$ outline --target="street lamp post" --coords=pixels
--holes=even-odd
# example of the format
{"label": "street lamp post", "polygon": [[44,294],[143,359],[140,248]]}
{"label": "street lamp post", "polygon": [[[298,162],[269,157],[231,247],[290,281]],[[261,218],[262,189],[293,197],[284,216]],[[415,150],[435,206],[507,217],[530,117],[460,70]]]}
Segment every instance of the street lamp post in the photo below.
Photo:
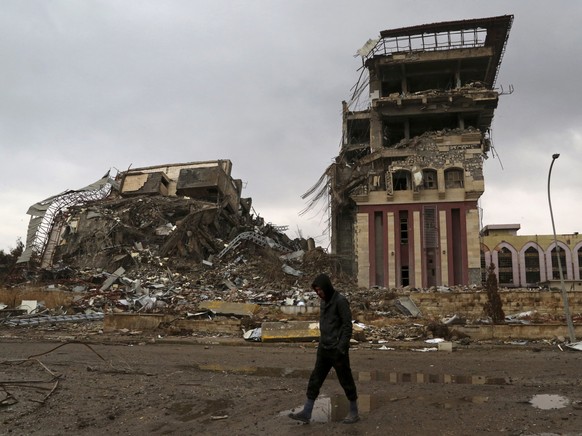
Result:
{"label": "street lamp post", "polygon": [[557,153],[552,155],[552,160],[549,171],[548,178],[548,200],[553,232],[557,260],[561,286],[561,290],[564,308],[569,335],[570,342],[572,343],[576,342],[575,334],[568,303],[568,296],[565,287],[560,255],[560,250],[557,239],[551,202],[550,189],[550,183],[552,167],[556,159],[561,155]]}

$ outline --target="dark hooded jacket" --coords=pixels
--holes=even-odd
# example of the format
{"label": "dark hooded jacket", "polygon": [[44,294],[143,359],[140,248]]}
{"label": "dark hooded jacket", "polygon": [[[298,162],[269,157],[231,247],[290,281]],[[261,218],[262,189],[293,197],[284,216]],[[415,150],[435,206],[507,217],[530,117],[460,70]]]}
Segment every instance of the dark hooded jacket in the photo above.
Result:
{"label": "dark hooded jacket", "polygon": [[323,290],[325,297],[321,302],[320,307],[320,346],[325,349],[336,349],[343,354],[347,353],[352,333],[352,317],[350,307],[346,298],[334,289],[329,277],[325,274],[321,274],[314,279],[312,284],[312,288],[318,287]]}

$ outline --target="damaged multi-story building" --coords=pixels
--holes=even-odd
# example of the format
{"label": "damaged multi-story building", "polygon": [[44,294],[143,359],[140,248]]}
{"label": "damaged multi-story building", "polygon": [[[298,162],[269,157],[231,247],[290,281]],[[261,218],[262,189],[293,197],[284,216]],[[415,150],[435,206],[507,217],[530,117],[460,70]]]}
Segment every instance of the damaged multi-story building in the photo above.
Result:
{"label": "damaged multi-story building", "polygon": [[494,87],[513,19],[511,15],[436,23],[382,31],[378,39],[370,40],[358,52],[363,61],[359,83],[354,88],[356,97],[368,89],[370,97],[366,108],[355,110],[356,98],[343,104],[343,136],[339,155],[327,170],[325,189],[330,191],[331,249],[341,259],[344,270],[356,276],[360,286],[401,286],[428,287],[442,285],[464,285],[481,283],[480,224],[478,201],[484,190],[483,163],[491,149],[490,128],[502,92]]}
{"label": "damaged multi-story building", "polygon": [[252,198],[242,198],[243,181],[231,177],[232,164],[229,159],[170,164],[128,169],[112,178],[109,173],[96,182],[82,189],[68,190],[32,205],[27,212],[31,216],[25,249],[18,262],[38,265],[42,269],[50,269],[59,263],[77,268],[92,267],[112,268],[137,264],[136,259],[146,251],[160,257],[182,258],[187,262],[199,263],[214,256],[220,257],[227,241],[237,238],[287,251],[296,245],[274,226],[253,214]]}

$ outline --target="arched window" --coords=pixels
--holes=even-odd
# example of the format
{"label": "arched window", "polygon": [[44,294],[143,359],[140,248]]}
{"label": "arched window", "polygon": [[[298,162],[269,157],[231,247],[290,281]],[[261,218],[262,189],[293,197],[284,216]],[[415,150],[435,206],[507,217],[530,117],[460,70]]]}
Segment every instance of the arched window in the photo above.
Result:
{"label": "arched window", "polygon": [[582,247],[580,247],[577,252],[579,269],[579,277],[582,278]]}
{"label": "arched window", "polygon": [[[558,259],[556,251],[556,247],[554,247],[551,252],[552,274],[552,279],[556,280],[560,279]],[[566,253],[561,246],[559,250],[561,269],[562,269],[563,277],[565,278],[567,277],[566,260]]]}
{"label": "arched window", "polygon": [[456,168],[452,168],[445,170],[445,188],[464,188],[464,173],[462,169]]}
{"label": "arched window", "polygon": [[422,174],[423,172],[423,188],[426,189],[436,189],[438,188],[437,177],[437,171],[433,169],[423,169]]}
{"label": "arched window", "polygon": [[503,247],[498,253],[499,279],[499,284],[509,285],[513,285],[513,268],[512,253],[507,247]]}
{"label": "arched window", "polygon": [[398,170],[393,173],[393,191],[411,190],[411,179],[410,172],[405,170]]}
{"label": "arched window", "polygon": [[527,284],[535,284],[540,282],[540,258],[539,253],[537,249],[533,247],[529,247],[524,253],[525,263],[525,278]]}

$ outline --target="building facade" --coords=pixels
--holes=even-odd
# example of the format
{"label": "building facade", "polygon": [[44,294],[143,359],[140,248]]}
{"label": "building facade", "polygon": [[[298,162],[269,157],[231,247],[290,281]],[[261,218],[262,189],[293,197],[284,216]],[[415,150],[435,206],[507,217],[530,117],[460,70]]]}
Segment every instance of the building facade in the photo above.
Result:
{"label": "building facade", "polygon": [[[582,237],[577,233],[560,235],[556,235],[558,250],[553,235],[517,235],[520,224],[509,224],[507,225],[493,225],[485,226],[481,232],[481,260],[482,270],[485,274],[486,268],[491,264],[495,265],[495,273],[500,286],[511,288],[521,288],[545,286],[555,288],[560,280],[560,265],[562,269],[562,274],[568,288],[576,290],[582,290],[582,286],[577,282],[582,282]],[[558,255],[560,260],[558,264]]]}
{"label": "building facade", "polygon": [[489,18],[437,23],[383,31],[378,39],[369,41],[359,52],[363,59],[361,87],[356,86],[354,96],[360,96],[365,85],[369,92],[369,102],[364,109],[354,110],[356,99],[349,103],[343,102],[343,135],[340,153],[327,171],[331,216],[331,247],[345,271],[357,277],[359,286],[401,286],[428,287],[440,285],[465,285],[481,282],[481,254],[479,216],[477,201],[484,191],[483,162],[491,147],[489,132],[500,94],[494,86],[513,18],[509,15]]}

